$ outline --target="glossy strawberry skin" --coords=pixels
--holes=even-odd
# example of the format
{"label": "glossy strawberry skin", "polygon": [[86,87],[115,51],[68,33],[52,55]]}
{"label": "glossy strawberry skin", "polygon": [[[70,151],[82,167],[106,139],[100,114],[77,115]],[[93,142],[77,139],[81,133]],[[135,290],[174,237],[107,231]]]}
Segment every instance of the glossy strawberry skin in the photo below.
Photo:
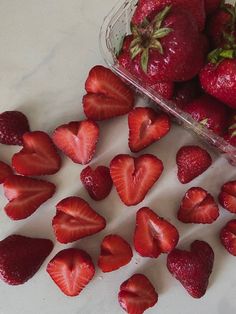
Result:
{"label": "glossy strawberry skin", "polygon": [[175,90],[174,95],[172,99],[177,106],[182,109],[184,106],[191,102],[195,99],[199,97],[201,93],[201,91],[198,80],[195,78],[189,81],[178,83],[175,86]]}
{"label": "glossy strawberry skin", "polygon": [[236,256],[236,220],[231,220],[223,227],[220,233],[220,239],[222,244],[225,248],[231,255]]}
{"label": "glossy strawberry skin", "polygon": [[13,171],[11,167],[7,164],[1,161],[0,162],[0,184],[3,183],[8,176],[13,175]]}
{"label": "glossy strawberry skin", "polygon": [[231,181],[226,183],[222,186],[221,191],[219,195],[219,202],[221,206],[230,212],[236,214],[236,181]]}

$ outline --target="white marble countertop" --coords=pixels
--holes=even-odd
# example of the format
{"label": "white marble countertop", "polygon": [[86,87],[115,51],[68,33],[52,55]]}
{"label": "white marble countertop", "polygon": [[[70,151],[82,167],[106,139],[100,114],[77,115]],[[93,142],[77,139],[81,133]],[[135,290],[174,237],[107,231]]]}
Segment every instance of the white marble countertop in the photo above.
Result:
{"label": "white marble countertop", "polygon": [[[24,285],[15,287],[0,282],[0,314],[124,314],[118,303],[117,296],[120,284],[135,272],[141,272],[149,277],[159,293],[159,304],[145,313],[180,314],[236,314],[236,274],[235,270],[236,258],[229,255],[219,243],[218,235],[221,228],[227,221],[236,217],[221,209],[221,216],[212,226],[186,225],[179,222],[175,218],[179,203],[185,191],[191,186],[201,186],[217,197],[221,185],[226,181],[236,177],[236,168],[231,167],[227,161],[212,152],[214,160],[212,167],[203,175],[196,179],[190,184],[183,186],[176,180],[175,154],[181,145],[198,143],[197,138],[175,125],[167,137],[144,151],[155,154],[163,160],[165,168],[164,174],[145,200],[137,207],[149,206],[155,210],[162,216],[171,220],[178,228],[181,236],[180,247],[185,247],[196,239],[203,239],[211,244],[215,252],[215,263],[208,290],[205,296],[199,300],[192,299],[166,269],[166,255],[156,259],[141,258],[135,252],[132,262],[127,266],[113,273],[103,274],[98,270],[94,279],[78,297],[71,298],[64,296],[54,284],[44,269],[47,263],[60,249],[71,246],[56,243],[51,226],[51,220],[55,212],[55,204],[65,196],[78,195],[89,199],[80,182],[80,171],[84,167],[74,164],[65,157],[61,171],[49,179],[57,184],[57,192],[53,198],[46,203],[31,217],[23,221],[13,222],[5,215],[3,208],[6,203],[1,187],[0,202],[2,210],[0,214],[0,240],[12,233],[17,233],[30,236],[51,238],[55,243],[54,249],[37,274]],[[84,118],[81,102],[84,91],[84,82],[90,68],[96,64],[104,64],[99,51],[98,39],[99,29],[103,18],[114,5],[117,0],[0,0],[0,105],[1,111],[17,109],[22,111],[28,116],[32,130],[38,129],[50,132],[61,123]],[[107,228],[99,234],[80,241],[72,245],[87,250],[96,264],[99,251],[99,245],[105,234],[117,233],[123,236],[132,244],[136,207],[128,208],[122,204],[113,188],[112,192],[106,200],[99,202],[89,201],[92,206],[103,214],[107,220]],[[127,116],[101,123],[101,136],[96,156],[91,165],[103,164],[108,165],[113,155],[129,152],[127,144]],[[20,148],[0,145],[0,159],[9,162],[11,155]]]}

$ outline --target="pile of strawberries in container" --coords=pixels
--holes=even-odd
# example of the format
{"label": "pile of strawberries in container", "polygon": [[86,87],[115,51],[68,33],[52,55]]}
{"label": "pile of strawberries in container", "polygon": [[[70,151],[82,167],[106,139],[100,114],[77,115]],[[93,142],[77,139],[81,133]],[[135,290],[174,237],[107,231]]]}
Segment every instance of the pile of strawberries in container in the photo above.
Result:
{"label": "pile of strawberries in container", "polygon": [[[113,157],[109,167],[101,165],[94,169],[87,165],[81,172],[80,179],[88,193],[87,201],[77,196],[70,196],[58,202],[52,224],[57,241],[64,244],[70,243],[99,232],[106,227],[106,219],[95,211],[89,204],[89,198],[99,201],[109,196],[113,184],[123,204],[133,206],[143,202],[150,189],[153,189],[164,169],[163,163],[157,156],[139,153],[145,148],[157,142],[169,132],[171,125],[170,117],[164,113],[158,113],[150,107],[135,107],[135,93],[110,70],[102,66],[95,66],[89,73],[85,86],[86,94],[83,98],[83,108],[87,119],[79,121],[71,121],[57,127],[50,136],[42,131],[31,131],[26,115],[18,111],[7,111],[0,114],[0,143],[7,145],[22,145],[22,149],[12,156],[12,167],[0,161],[0,181],[3,185],[4,194],[9,201],[4,209],[8,217],[13,220],[25,219],[31,215],[56,192],[56,186],[52,183],[35,177],[56,174],[62,166],[62,158],[57,149],[75,163],[85,165],[90,163],[96,152],[96,146],[99,139],[99,129],[103,127],[102,121],[124,115],[128,114],[127,122],[129,127],[128,144],[133,155],[121,154]],[[141,79],[143,83],[151,86],[164,96],[172,99],[195,119],[199,121],[234,144],[236,139],[236,117],[233,109],[236,105],[235,8],[217,1],[183,0],[139,0],[132,22],[132,35],[126,36],[119,60],[123,66]],[[168,254],[167,267],[170,272],[182,285],[193,298],[200,298],[205,294],[214,262],[214,251],[206,241],[195,240],[188,251],[175,248],[181,236],[175,226],[148,207],[137,208],[136,223],[133,239],[133,247],[142,257],[157,258],[162,254]],[[11,285],[21,285],[33,276],[53,249],[53,241],[42,238],[29,238],[15,233],[0,241],[0,279]],[[67,248],[57,253],[47,265],[47,271],[52,279],[65,295],[77,296],[92,279],[95,272],[94,263],[88,253],[76,248]],[[191,187],[184,196],[176,214],[181,223],[211,224],[219,217],[220,213],[217,202],[207,191],[200,187]],[[131,314],[140,314],[157,303],[158,295],[149,279],[142,274],[134,274],[119,287],[118,299],[123,309]],[[189,183],[208,169],[213,162],[209,153],[201,147],[192,145],[180,148],[176,155],[176,161],[178,172],[176,178],[183,184]],[[112,272],[128,264],[133,257],[132,248],[127,241],[117,234],[107,234],[100,245],[101,251],[97,263],[102,272]],[[231,213],[236,213],[236,181],[223,182],[219,197],[219,204]],[[224,247],[231,254],[236,256],[236,220],[230,220],[222,230],[219,236]],[[209,63],[206,58],[211,46],[214,50],[209,55]],[[196,76],[200,73],[200,83]]]}

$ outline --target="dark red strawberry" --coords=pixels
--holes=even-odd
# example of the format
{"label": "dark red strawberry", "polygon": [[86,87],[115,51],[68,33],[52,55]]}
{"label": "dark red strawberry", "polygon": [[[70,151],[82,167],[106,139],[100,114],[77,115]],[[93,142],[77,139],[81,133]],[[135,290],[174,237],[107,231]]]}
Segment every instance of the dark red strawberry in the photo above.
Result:
{"label": "dark red strawberry", "polygon": [[154,212],[150,209],[146,207],[139,209],[136,215],[136,226],[134,236],[134,246],[136,250],[141,256],[146,257],[156,258],[162,253],[169,253],[174,249],[178,242],[179,238],[179,234],[176,228],[170,223],[164,219],[160,217]]}
{"label": "dark red strawberry", "polygon": [[60,201],[56,206],[57,211],[52,221],[52,224],[57,240],[62,243],[66,243],[73,242],[80,239],[94,234],[100,231],[105,228],[106,222],[104,218],[93,210],[88,203],[79,197],[68,197]]}
{"label": "dark red strawberry", "polygon": [[132,250],[129,244],[121,237],[117,235],[107,235],[103,240],[101,244],[101,252],[99,257],[98,264],[99,268],[104,272],[110,272],[118,269],[127,264],[131,261],[133,255]]}
{"label": "dark red strawberry", "polygon": [[191,245],[191,252],[178,249],[174,249],[168,256],[167,261],[167,265],[168,269],[173,276],[180,282],[190,295],[194,298],[201,298],[206,292],[210,276],[212,271],[214,260],[214,253],[212,249],[208,243],[201,241],[195,240]]}
{"label": "dark red strawberry", "polygon": [[42,204],[52,197],[55,192],[56,187],[53,183],[46,181],[15,175],[13,175],[6,178],[3,185],[5,195],[9,201],[9,202],[4,209],[6,213],[11,219],[15,220],[19,220],[24,219],[28,217],[34,213]]}
{"label": "dark red strawberry", "polygon": [[110,171],[108,167],[103,166],[99,166],[94,170],[89,166],[88,166],[84,169],[83,169],[80,175],[80,178],[84,186],[88,192],[91,198],[92,198],[97,201],[105,199],[109,194],[112,188],[113,183],[110,175]]}
{"label": "dark red strawberry", "polygon": [[221,191],[219,195],[219,202],[221,206],[231,212],[236,214],[236,181],[232,181],[226,183],[222,186]]}
{"label": "dark red strawberry", "polygon": [[224,134],[227,122],[227,108],[225,105],[214,98],[208,95],[204,95],[199,98],[192,101],[184,106],[183,110],[191,115],[193,119],[197,121],[215,133],[222,136]]}
{"label": "dark red strawberry", "polygon": [[159,140],[163,137],[169,132],[171,124],[169,117],[165,114],[159,114],[151,108],[143,108],[139,107],[134,109],[130,112],[128,116],[129,132],[129,147],[132,152],[138,152],[143,149],[147,147],[153,143]]}
{"label": "dark red strawberry", "polygon": [[0,184],[3,183],[5,179],[9,176],[13,174],[13,171],[11,167],[7,164],[1,161],[0,162]]}
{"label": "dark red strawberry", "polygon": [[27,118],[22,112],[16,111],[7,111],[0,114],[0,143],[10,145],[22,145],[23,141],[22,142],[22,137],[24,133],[29,132],[30,128],[29,129],[29,124]]}
{"label": "dark red strawberry", "polygon": [[209,224],[213,222],[218,218],[219,214],[219,209],[214,199],[208,192],[203,189],[199,187],[193,187],[188,190],[185,195],[181,203],[178,213],[178,219],[185,223],[198,223]]}
{"label": "dark red strawberry", "polygon": [[55,174],[60,169],[61,165],[61,159],[51,139],[47,133],[40,131],[35,131],[33,132],[25,133],[23,136],[23,149],[19,152],[13,155],[12,161],[12,165],[16,172],[22,175],[31,176],[48,175]]}
{"label": "dark red strawberry", "polygon": [[221,231],[220,236],[221,241],[226,250],[231,254],[235,256],[236,256],[236,220],[232,220],[228,222]]}
{"label": "dark red strawberry", "polygon": [[132,90],[118,77],[109,69],[102,66],[94,66],[90,71],[87,79],[85,84],[85,88],[88,94],[83,97],[83,103],[84,111],[87,117],[92,120],[102,120],[107,119],[126,114],[133,108],[134,104],[134,94]]}
{"label": "dark red strawberry", "polygon": [[147,277],[141,274],[135,274],[124,282],[122,284],[120,287],[120,291],[118,297],[119,302],[121,307],[129,314],[142,314],[146,310],[151,307],[152,307],[157,303],[158,299],[158,295],[155,290],[155,289]]}
{"label": "dark red strawberry", "polygon": [[222,0],[205,0],[205,6],[206,14],[209,15],[210,15],[219,8],[222,2]]}
{"label": "dark red strawberry", "polygon": [[236,111],[233,111],[230,115],[229,117],[227,133],[224,136],[225,140],[231,144],[231,145],[236,147]]}
{"label": "dark red strawberry", "polygon": [[[167,100],[172,98],[174,91],[174,83],[172,82],[157,82],[154,84],[147,85],[147,87],[149,87],[156,92],[162,97]],[[144,85],[145,87],[145,82]]]}
{"label": "dark red strawberry", "polygon": [[145,197],[148,192],[155,183],[159,178],[163,170],[163,166],[162,161],[153,155],[147,154],[136,158],[132,157],[128,155],[116,155],[111,162],[110,167],[110,171],[113,182],[120,197],[123,203],[129,206],[136,205],[142,201]]}
{"label": "dark red strawberry", "polygon": [[93,158],[96,149],[96,145],[98,141],[99,133],[99,128],[96,122],[88,120],[82,121],[73,121],[67,124],[64,124],[56,128],[56,129],[53,133],[52,138],[54,143],[59,149],[63,151],[64,154],[70,158],[73,162],[84,165],[89,163]]}
{"label": "dark red strawberry", "polygon": [[95,268],[91,258],[85,251],[79,249],[73,248],[68,248],[70,249],[65,249],[56,254],[52,260],[48,263],[47,267],[47,271],[50,276],[55,283],[65,295],[70,296],[78,296],[85,287],[92,279],[95,273]]}
{"label": "dark red strawberry", "polygon": [[185,184],[191,181],[195,178],[202,174],[204,172],[211,166],[212,162],[212,161],[211,157],[207,151],[198,146],[184,146],[179,149],[179,150],[176,156],[176,161],[178,169],[178,178],[181,183]]}
{"label": "dark red strawberry", "polygon": [[19,285],[23,284],[36,274],[39,269],[48,255],[49,255],[53,248],[53,244],[51,240],[39,238],[31,238],[19,235],[11,235],[6,238],[0,242],[0,278],[5,282],[10,285]]}

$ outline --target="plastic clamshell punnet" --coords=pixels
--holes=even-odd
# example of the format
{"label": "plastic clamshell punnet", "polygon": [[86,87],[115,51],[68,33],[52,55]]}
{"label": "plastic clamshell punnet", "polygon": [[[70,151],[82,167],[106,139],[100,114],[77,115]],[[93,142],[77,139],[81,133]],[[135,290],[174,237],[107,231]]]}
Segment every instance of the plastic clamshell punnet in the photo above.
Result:
{"label": "plastic clamshell punnet", "polygon": [[171,115],[177,123],[194,132],[202,139],[213,147],[227,158],[232,164],[236,166],[236,148],[229,144],[224,139],[194,120],[190,115],[184,112],[173,103],[164,99],[156,92],[150,88],[144,88],[138,80],[118,64],[116,55],[119,52],[125,35],[130,33],[130,21],[136,6],[138,0],[122,0],[117,3],[115,7],[111,10],[105,18],[100,31],[100,49],[103,57],[106,63],[111,69],[114,72],[137,90],[141,95],[146,96],[152,101],[158,104],[160,108]]}

